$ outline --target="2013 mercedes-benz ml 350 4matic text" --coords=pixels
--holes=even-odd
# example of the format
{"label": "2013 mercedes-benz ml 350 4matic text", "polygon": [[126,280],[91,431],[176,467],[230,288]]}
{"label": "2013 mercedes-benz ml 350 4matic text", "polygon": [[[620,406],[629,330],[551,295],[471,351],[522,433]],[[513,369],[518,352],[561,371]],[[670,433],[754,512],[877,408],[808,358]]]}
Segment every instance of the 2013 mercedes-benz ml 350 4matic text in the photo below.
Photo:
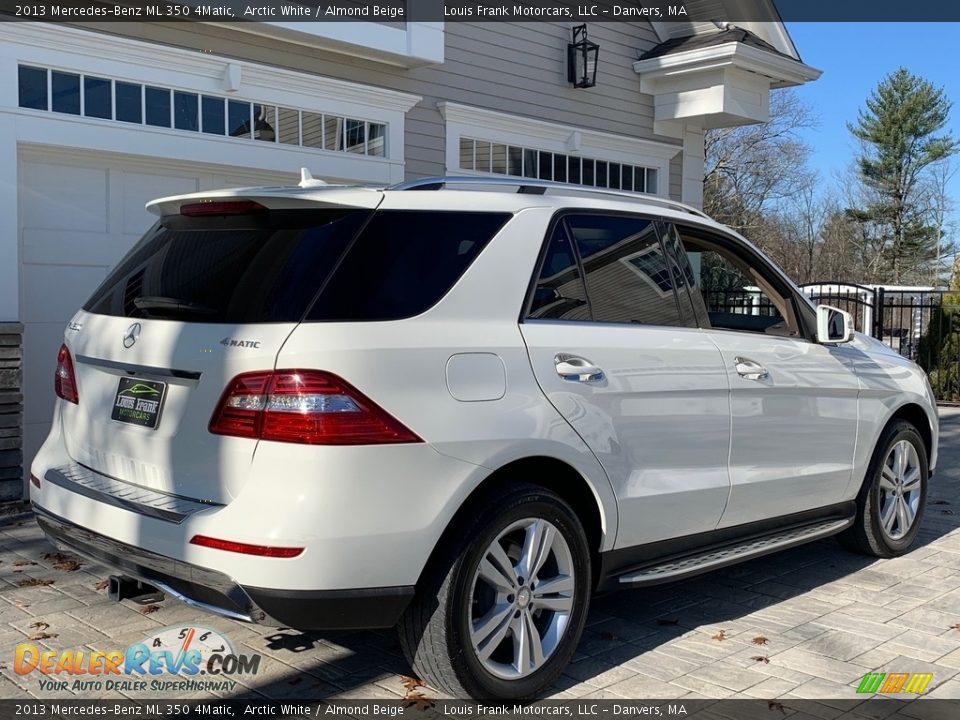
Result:
{"label": "2013 mercedes-benz ml 350 4matic text", "polygon": [[383,189],[329,186],[305,178],[299,187],[228,190],[161,199],[148,206],[160,218],[69,322],[56,368],[56,407],[51,432],[32,465],[31,500],[49,539],[114,569],[118,596],[138,582],[221,615],[301,629],[394,627],[416,674],[455,697],[533,697],[552,682],[575,652],[593,592],[663,583],[834,534],[850,547],[881,558],[902,554],[916,537],[937,452],[938,421],[927,377],[914,363],[853,330],[849,314],[812,303],[751,244],[694,209],[655,197],[504,178],[432,178]]}

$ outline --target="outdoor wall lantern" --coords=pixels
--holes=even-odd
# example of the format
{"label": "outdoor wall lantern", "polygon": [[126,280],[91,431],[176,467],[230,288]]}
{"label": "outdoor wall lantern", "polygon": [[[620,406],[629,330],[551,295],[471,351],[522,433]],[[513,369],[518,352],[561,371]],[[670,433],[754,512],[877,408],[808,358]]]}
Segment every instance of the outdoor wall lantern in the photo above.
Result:
{"label": "outdoor wall lantern", "polygon": [[568,81],[572,83],[575,88],[588,88],[596,85],[596,79],[599,45],[588,40],[587,33],[587,28],[584,24],[572,27],[573,42],[568,45]]}

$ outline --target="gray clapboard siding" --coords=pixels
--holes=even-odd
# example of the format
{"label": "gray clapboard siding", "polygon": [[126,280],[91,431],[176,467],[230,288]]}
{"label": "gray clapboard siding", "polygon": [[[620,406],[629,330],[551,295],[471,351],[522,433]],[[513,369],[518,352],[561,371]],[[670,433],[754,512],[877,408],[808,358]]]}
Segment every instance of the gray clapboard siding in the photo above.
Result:
{"label": "gray clapboard siding", "polygon": [[0,322],[0,501],[19,499],[22,495],[22,420],[23,416],[22,393],[22,337],[23,327],[20,323]]}
{"label": "gray clapboard siding", "polygon": [[[422,95],[423,99],[407,115],[405,149],[407,177],[442,174],[445,169],[445,126],[436,105],[442,100],[619,135],[679,144],[677,139],[654,136],[652,98],[639,92],[639,78],[631,66],[641,53],[659,41],[648,22],[594,23],[589,26],[589,37],[600,45],[598,86],[588,89],[573,89],[566,81],[566,51],[570,36],[570,22],[486,23],[446,22],[444,64],[405,69],[237,31],[230,27],[182,23],[90,23],[83,27],[182,47],[202,49],[221,55]],[[678,159],[671,164],[670,192],[673,197],[680,197],[680,164]]]}

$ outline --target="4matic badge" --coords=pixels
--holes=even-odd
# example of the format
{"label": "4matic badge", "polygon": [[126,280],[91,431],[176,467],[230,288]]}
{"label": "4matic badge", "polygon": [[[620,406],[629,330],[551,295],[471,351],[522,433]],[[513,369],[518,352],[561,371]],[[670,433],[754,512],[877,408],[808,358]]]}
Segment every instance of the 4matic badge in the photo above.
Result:
{"label": "4matic badge", "polygon": [[234,339],[226,337],[218,343],[226,347],[258,348],[261,346],[261,341],[238,339]]}

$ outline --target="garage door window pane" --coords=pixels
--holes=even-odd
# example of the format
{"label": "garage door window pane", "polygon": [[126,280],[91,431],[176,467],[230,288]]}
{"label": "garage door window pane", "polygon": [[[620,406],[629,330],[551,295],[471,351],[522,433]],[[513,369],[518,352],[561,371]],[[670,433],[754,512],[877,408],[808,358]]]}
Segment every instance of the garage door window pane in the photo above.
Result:
{"label": "garage door window pane", "polygon": [[147,86],[145,90],[146,120],[146,124],[153,126],[170,128],[171,124],[171,90]]}
{"label": "garage door window pane", "polygon": [[42,110],[48,110],[48,97],[47,70],[25,66],[19,66],[19,107]]}
{"label": "garage door window pane", "polygon": [[269,142],[276,142],[276,106],[253,104],[254,130],[254,139]]}
{"label": "garage door window pane", "polygon": [[121,82],[115,82],[116,120],[138,124],[142,123],[142,98],[143,89],[141,85]]}
{"label": "garage door window pane", "polygon": [[225,109],[225,101],[221,98],[207,96],[203,96],[201,101],[202,113],[202,132],[210,134],[224,135],[226,122]]}
{"label": "garage door window pane", "polygon": [[251,138],[251,104],[230,100],[228,103],[228,134],[233,137]]}
{"label": "garage door window pane", "polygon": [[492,147],[492,172],[499,174],[507,174],[507,146],[502,144],[494,144]]}
{"label": "garage door window pane", "polygon": [[382,157],[386,155],[385,149],[386,139],[386,125],[377,123],[368,123],[368,155]]}
{"label": "garage door window pane", "polygon": [[346,122],[346,150],[352,153],[365,154],[365,124],[363,121],[347,119]]}
{"label": "garage door window pane", "polygon": [[295,145],[300,145],[299,113],[297,110],[286,108],[279,108],[277,118],[279,143]]}
{"label": "garage door window pane", "polygon": [[111,81],[106,79],[91,77],[84,77],[84,116],[106,119],[112,119],[112,104]]}
{"label": "garage door window pane", "polygon": [[344,147],[343,118],[326,116],[324,119],[324,141],[323,145],[324,149],[331,150],[342,151]]}
{"label": "garage door window pane", "polygon": [[658,175],[656,169],[646,169],[646,192],[654,194],[658,193]]}
{"label": "garage door window pane", "polygon": [[323,148],[323,119],[322,115],[314,113],[302,112],[303,134],[303,139],[302,144],[307,147]]}
{"label": "garage door window pane", "polygon": [[686,323],[681,317],[674,293],[671,269],[663,252],[653,223],[645,218],[579,215],[568,217],[568,222],[581,256],[585,274],[586,286],[594,320],[598,322],[631,323],[658,325],[682,326]]}
{"label": "garage door window pane", "polygon": [[80,115],[80,75],[58,72],[52,72],[52,110],[57,112]]}
{"label": "garage door window pane", "polygon": [[180,130],[195,131],[199,131],[199,99],[197,95],[189,93],[178,92],[174,92],[174,127]]}

